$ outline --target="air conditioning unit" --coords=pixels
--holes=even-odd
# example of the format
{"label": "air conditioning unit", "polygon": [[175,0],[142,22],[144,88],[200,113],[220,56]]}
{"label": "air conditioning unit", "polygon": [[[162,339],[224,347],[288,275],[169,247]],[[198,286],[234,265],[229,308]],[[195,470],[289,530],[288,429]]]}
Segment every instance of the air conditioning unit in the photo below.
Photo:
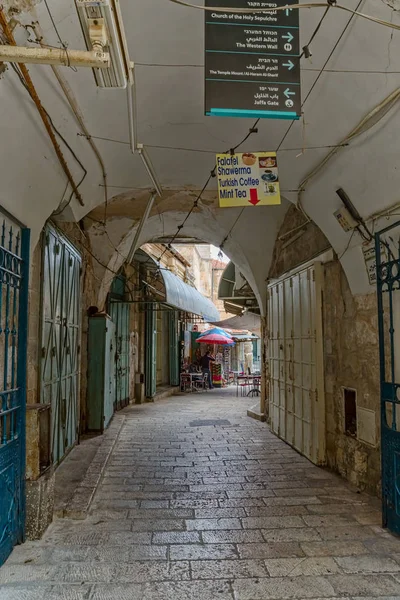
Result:
{"label": "air conditioning unit", "polygon": [[98,86],[104,88],[126,88],[131,79],[131,68],[127,44],[120,7],[119,0],[75,0],[76,5],[88,50],[97,50],[110,54],[110,68],[93,68],[95,79]]}

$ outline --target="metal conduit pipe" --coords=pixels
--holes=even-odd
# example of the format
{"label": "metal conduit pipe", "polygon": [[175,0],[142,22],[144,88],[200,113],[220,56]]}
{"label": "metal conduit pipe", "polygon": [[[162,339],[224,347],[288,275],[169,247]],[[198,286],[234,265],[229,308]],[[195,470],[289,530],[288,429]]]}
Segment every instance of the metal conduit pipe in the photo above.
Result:
{"label": "metal conduit pipe", "polygon": [[[84,207],[84,202],[68,166],[64,156],[58,143],[48,117],[39,98],[28,70],[24,64],[19,64],[19,67],[24,78],[31,97],[35,104],[52,143],[57,156],[71,186],[75,196],[80,204]],[[17,45],[11,30],[8,24],[3,10],[0,7],[0,25],[2,28],[5,36],[10,45],[15,46]]]}
{"label": "metal conduit pipe", "polygon": [[[60,69],[56,65],[51,65],[54,74],[63,92],[80,127],[82,133],[91,147],[99,163],[101,169],[104,186],[105,201],[107,202],[108,196],[107,175],[104,162],[102,157],[85,124],[84,119],[74,94],[65,77],[61,73]],[[46,46],[42,30],[39,23],[37,22],[31,26],[35,33],[38,42],[42,47]]]}
{"label": "metal conduit pipe", "polygon": [[98,68],[107,68],[110,63],[110,58],[108,54],[93,51],[91,52],[83,51],[67,50],[63,48],[32,48],[10,45],[0,45],[0,60],[4,62],[9,62],[21,64],[35,64],[56,65]]}
{"label": "metal conduit pipe", "polygon": [[280,236],[281,241],[289,235],[302,228],[312,220],[303,207],[302,200],[304,194],[309,183],[325,166],[329,162],[331,158],[339,152],[358,136],[366,132],[378,123],[395,105],[400,99],[400,88],[397,88],[365,116],[350,133],[337,144],[326,156],[301,182],[299,186],[297,201],[297,207],[303,214],[306,220],[304,223]]}
{"label": "metal conduit pipe", "polygon": [[136,125],[137,121],[135,92],[136,88],[134,66],[131,62],[130,76],[130,80],[127,85],[127,103],[128,109],[129,131],[130,144],[131,152],[135,154],[137,147],[137,136]]}
{"label": "metal conduit pipe", "polygon": [[127,263],[130,264],[132,260],[137,249],[138,244],[140,236],[147,221],[154,203],[155,198],[159,194],[154,190],[153,190],[148,201],[144,212],[135,234],[135,236],[128,254],[126,260]]}

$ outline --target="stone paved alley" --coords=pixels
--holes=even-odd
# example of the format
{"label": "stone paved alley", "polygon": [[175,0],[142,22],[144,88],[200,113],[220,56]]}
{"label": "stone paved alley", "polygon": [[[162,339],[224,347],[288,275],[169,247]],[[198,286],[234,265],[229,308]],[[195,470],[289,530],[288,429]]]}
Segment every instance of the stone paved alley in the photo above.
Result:
{"label": "stone paved alley", "polygon": [[268,426],[245,416],[251,400],[233,397],[217,391],[203,395],[171,398],[157,403],[130,407],[115,417],[120,423],[119,434],[86,520],[59,519],[55,521],[42,540],[17,547],[0,572],[0,600],[175,600],[358,599],[400,599],[400,541],[380,528],[379,504],[368,496],[354,492],[339,478],[314,466],[269,432]]}

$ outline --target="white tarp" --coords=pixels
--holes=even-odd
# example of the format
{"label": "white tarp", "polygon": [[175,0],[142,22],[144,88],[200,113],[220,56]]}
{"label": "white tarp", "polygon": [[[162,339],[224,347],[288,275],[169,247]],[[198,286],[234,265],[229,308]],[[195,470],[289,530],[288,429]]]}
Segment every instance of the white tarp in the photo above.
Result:
{"label": "white tarp", "polygon": [[213,322],[213,325],[228,329],[245,330],[250,331],[255,334],[259,337],[261,337],[261,320],[260,316],[253,313],[248,312],[240,316],[235,316],[221,321],[217,321]]}

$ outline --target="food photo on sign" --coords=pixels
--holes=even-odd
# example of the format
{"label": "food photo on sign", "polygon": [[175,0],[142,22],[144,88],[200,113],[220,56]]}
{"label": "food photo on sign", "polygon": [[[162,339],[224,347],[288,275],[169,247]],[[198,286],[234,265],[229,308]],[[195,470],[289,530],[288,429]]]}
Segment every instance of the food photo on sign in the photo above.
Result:
{"label": "food photo on sign", "polygon": [[251,153],[247,152],[233,155],[219,154],[216,158],[216,172],[218,183],[219,207],[233,207],[253,205],[275,205],[281,203],[277,159],[275,152],[259,152]]}

